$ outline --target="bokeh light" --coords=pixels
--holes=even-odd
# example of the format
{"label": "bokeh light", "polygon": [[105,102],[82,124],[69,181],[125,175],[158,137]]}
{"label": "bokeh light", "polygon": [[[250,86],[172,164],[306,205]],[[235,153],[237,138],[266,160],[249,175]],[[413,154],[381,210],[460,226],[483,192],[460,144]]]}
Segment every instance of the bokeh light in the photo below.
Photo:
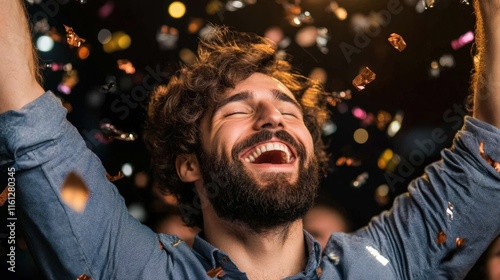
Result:
{"label": "bokeh light", "polygon": [[175,1],[169,5],[168,10],[169,15],[174,18],[179,18],[183,17],[186,11],[186,7],[185,6],[182,2],[178,1]]}
{"label": "bokeh light", "polygon": [[366,143],[369,137],[369,135],[366,129],[360,128],[359,127],[354,133],[353,137],[356,143],[361,144],[362,144]]}
{"label": "bokeh light", "polygon": [[122,167],[121,169],[123,174],[128,177],[130,177],[132,175],[133,171],[133,166],[129,163],[125,163]]}
{"label": "bokeh light", "polygon": [[51,37],[44,35],[38,38],[36,42],[37,49],[43,52],[48,52],[52,50],[54,46],[54,41]]}

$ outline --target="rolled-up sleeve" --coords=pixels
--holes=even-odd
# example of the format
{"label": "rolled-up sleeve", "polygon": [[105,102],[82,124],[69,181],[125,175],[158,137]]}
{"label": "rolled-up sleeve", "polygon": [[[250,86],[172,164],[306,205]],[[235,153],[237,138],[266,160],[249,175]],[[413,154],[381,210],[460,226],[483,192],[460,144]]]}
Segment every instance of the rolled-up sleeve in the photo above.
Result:
{"label": "rolled-up sleeve", "polygon": [[[23,225],[28,243],[37,261],[49,279],[75,279],[82,274],[86,274],[95,279],[140,279],[148,266],[158,266],[157,271],[165,271],[168,260],[165,257],[165,251],[160,249],[157,235],[129,215],[123,200],[115,186],[106,179],[106,173],[99,159],[86,146],[78,131],[66,119],[66,111],[55,96],[50,91],[18,111],[10,111],[0,115],[0,165],[4,167],[15,167],[15,178],[17,183],[16,194],[19,218]],[[89,191],[89,197],[83,212],[75,211],[61,200],[61,188],[66,176],[72,171],[82,178]]]}
{"label": "rolled-up sleeve", "polygon": [[485,158],[479,151],[480,142],[484,142],[485,154],[495,161],[500,161],[500,129],[470,117],[466,117],[464,127],[457,133],[452,148],[441,151],[442,160],[428,166],[423,176],[411,182],[407,193],[396,198],[392,209],[373,219],[369,226],[358,231],[355,235],[373,240],[383,254],[390,257],[395,273],[399,279],[462,279],[489,244],[500,232],[500,174]]}

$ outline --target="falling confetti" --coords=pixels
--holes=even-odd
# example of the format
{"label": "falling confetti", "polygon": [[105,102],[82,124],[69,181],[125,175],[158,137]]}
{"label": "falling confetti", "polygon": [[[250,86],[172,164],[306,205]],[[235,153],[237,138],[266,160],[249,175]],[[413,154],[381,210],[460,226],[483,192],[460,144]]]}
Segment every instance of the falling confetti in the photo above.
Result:
{"label": "falling confetti", "polygon": [[435,0],[421,0],[425,5],[426,10],[428,8],[433,8],[435,4]]}
{"label": "falling confetti", "polygon": [[119,69],[124,71],[127,74],[134,74],[136,70],[132,63],[127,59],[119,59],[117,62],[118,67]]}
{"label": "falling confetti", "polygon": [[105,93],[111,93],[115,91],[116,89],[116,84],[114,82],[110,82],[106,84],[101,86],[101,91]]}
{"label": "falling confetti", "polygon": [[77,83],[79,82],[79,78],[78,73],[76,70],[69,70],[71,71],[66,71],[63,76],[62,79],[61,83],[58,85],[57,89],[61,92],[68,95],[72,92],[72,90]]}
{"label": "falling confetti", "polygon": [[1,194],[0,192],[0,206],[3,206],[6,201],[7,201],[9,192],[8,189],[8,185],[2,192]]}
{"label": "falling confetti", "polygon": [[449,218],[450,223],[452,220],[453,222],[454,216],[454,207],[452,203],[450,202],[448,202],[448,206],[446,212],[446,213]]}
{"label": "falling confetti", "polygon": [[484,143],[485,142],[480,142],[479,147],[480,154],[487,162],[489,164],[498,172],[500,172],[500,162],[496,162],[492,160],[489,156],[485,154]]}
{"label": "falling confetti", "polygon": [[117,175],[113,176],[106,172],[106,178],[111,182],[113,182],[123,178],[124,176],[124,175],[120,170]]}
{"label": "falling confetti", "polygon": [[354,158],[346,157],[339,157],[336,162],[336,166],[351,166],[356,167],[361,165],[362,161]]}
{"label": "falling confetti", "polygon": [[67,42],[70,46],[79,47],[85,42],[85,39],[79,37],[73,30],[73,28],[65,25],[64,26],[66,30],[66,36]]}
{"label": "falling confetti", "polygon": [[369,177],[369,176],[368,172],[364,172],[357,176],[355,180],[351,182],[351,186],[356,187],[354,188],[359,188],[364,185]]}
{"label": "falling confetti", "polygon": [[451,43],[452,48],[455,50],[457,50],[470,43],[474,41],[475,36],[473,31],[468,31],[457,39],[453,40]]}
{"label": "falling confetti", "polygon": [[352,82],[355,87],[360,91],[365,89],[366,85],[367,85],[372,82],[376,78],[376,74],[373,72],[367,67],[365,67]]}
{"label": "falling confetti", "polygon": [[340,257],[337,255],[333,253],[330,253],[326,256],[335,264],[333,265],[338,265],[338,264],[340,261]]}
{"label": "falling confetti", "polygon": [[104,134],[105,134],[110,138],[123,141],[127,141],[131,142],[136,140],[138,136],[134,133],[126,133],[120,130],[116,129],[113,125],[108,123],[104,123],[100,127]]}
{"label": "falling confetti", "polygon": [[207,275],[212,278],[219,277],[225,276],[224,275],[225,273],[223,269],[219,265],[219,267],[212,269],[208,271],[207,270]]}
{"label": "falling confetti", "polygon": [[461,247],[465,246],[465,240],[462,238],[457,237],[455,241],[456,241],[456,244],[457,248],[461,248]]}
{"label": "falling confetti", "polygon": [[395,33],[392,33],[388,39],[388,40],[392,45],[394,48],[401,52],[405,49],[407,45],[403,38],[399,34]]}
{"label": "falling confetti", "polygon": [[80,176],[74,172],[70,172],[66,177],[63,183],[62,187],[60,191],[61,197],[64,203],[71,208],[76,211],[80,213],[84,211],[90,194],[89,190]]}
{"label": "falling confetti", "polygon": [[78,280],[91,280],[93,279],[89,276],[85,274],[80,275],[77,279]]}
{"label": "falling confetti", "polygon": [[440,230],[438,234],[436,240],[438,244],[442,244],[446,242],[447,236],[444,232],[444,231]]}

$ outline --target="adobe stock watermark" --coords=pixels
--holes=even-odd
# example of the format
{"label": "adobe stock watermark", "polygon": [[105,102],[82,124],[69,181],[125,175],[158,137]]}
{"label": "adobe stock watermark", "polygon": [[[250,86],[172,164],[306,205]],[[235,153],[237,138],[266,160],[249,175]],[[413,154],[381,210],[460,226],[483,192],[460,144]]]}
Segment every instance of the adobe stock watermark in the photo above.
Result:
{"label": "adobe stock watermark", "polygon": [[[385,180],[393,192],[397,183],[403,183],[407,179],[413,176],[418,167],[424,164],[426,158],[434,154],[439,149],[440,145],[449,140],[449,138],[454,136],[447,134],[443,128],[438,127],[432,130],[430,137],[422,139],[415,139],[413,142],[417,148],[410,152],[407,159],[401,158],[395,173],[389,172],[384,173]],[[451,124],[451,128],[455,131],[461,127],[463,123],[463,119],[468,113],[466,109],[467,97],[463,103],[454,103],[451,108],[447,110],[443,113],[443,119],[447,124]]]}
{"label": "adobe stock watermark", "polygon": [[9,167],[7,170],[7,178],[8,182],[7,186],[8,190],[7,203],[7,215],[8,213],[7,222],[8,236],[7,245],[7,260],[8,268],[7,268],[9,272],[15,272],[16,266],[16,224],[17,220],[16,207],[16,198],[15,194],[16,188],[16,182],[15,175],[16,171],[14,167]]}
{"label": "adobe stock watermark", "polygon": [[350,44],[346,42],[341,42],[339,46],[347,62],[350,63],[352,62],[352,55],[361,53],[363,49],[367,47],[371,43],[372,39],[380,34],[382,27],[385,27],[391,22],[394,15],[397,15],[402,12],[404,8],[399,0],[389,0],[386,10],[381,10],[378,14],[380,15],[381,19],[380,25],[371,25],[363,32],[357,32],[354,38],[354,45]]}
{"label": "adobe stock watermark", "polygon": [[32,2],[38,5],[41,9],[41,10],[34,13],[31,17],[30,24],[36,24],[38,21],[46,19],[50,17],[52,18],[54,17],[59,13],[61,5],[65,5],[71,1],[72,0],[49,0],[47,1],[31,1],[30,3]]}
{"label": "adobe stock watermark", "polygon": [[111,104],[111,111],[116,114],[119,114],[119,118],[122,120],[126,119],[129,115],[131,109],[136,109],[139,105],[143,105],[152,90],[159,84],[163,82],[171,76],[168,72],[161,71],[159,63],[154,68],[147,66],[144,71],[148,73],[143,79],[142,84],[137,85],[130,90],[130,93],[126,92],[120,94],[120,99],[114,100]]}

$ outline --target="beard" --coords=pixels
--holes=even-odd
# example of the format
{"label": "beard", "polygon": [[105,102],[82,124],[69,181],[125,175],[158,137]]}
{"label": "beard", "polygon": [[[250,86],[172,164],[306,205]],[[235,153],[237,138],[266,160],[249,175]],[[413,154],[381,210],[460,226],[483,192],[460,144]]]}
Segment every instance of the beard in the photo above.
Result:
{"label": "beard", "polygon": [[[316,157],[312,154],[306,168],[305,164],[307,156],[305,148],[301,145],[288,133],[284,131],[271,132],[266,129],[251,136],[240,143],[233,148],[230,162],[227,155],[215,155],[202,151],[198,153],[204,183],[204,187],[210,202],[218,217],[224,220],[243,225],[258,233],[282,226],[286,226],[303,217],[312,206],[317,193],[319,183],[318,164]],[[295,183],[290,183],[291,173],[279,172],[272,172],[259,174],[262,184],[258,184],[256,179],[252,177],[238,156],[241,151],[254,145],[271,139],[274,137],[287,143],[296,150],[299,160],[299,173]]]}

